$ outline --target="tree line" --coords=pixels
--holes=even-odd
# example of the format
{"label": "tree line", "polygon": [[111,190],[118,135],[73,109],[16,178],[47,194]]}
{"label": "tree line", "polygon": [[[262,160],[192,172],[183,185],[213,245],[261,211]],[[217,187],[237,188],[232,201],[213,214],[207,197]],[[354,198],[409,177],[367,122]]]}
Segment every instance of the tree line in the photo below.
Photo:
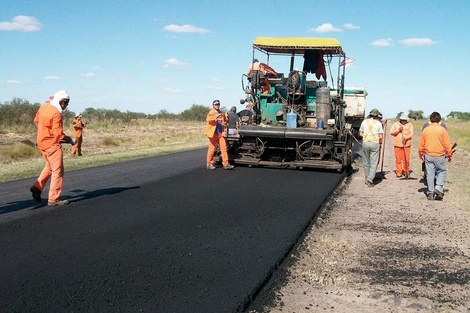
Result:
{"label": "tree line", "polygon": [[[114,109],[115,110],[87,108],[81,113],[84,119],[90,122],[99,124],[102,123],[118,123],[126,125],[138,119],[146,119],[153,120],[157,119],[187,121],[205,121],[205,119],[210,107],[202,105],[194,104],[189,108],[177,114],[168,112],[167,110],[162,110],[156,114],[147,114],[128,111],[124,112]],[[36,113],[41,104],[39,103],[31,103],[25,99],[17,98],[10,100],[0,104],[0,131],[28,131],[35,128],[33,121]],[[63,115],[65,122],[69,122],[73,120],[76,112],[64,110]]]}
{"label": "tree line", "polygon": [[[451,111],[448,115],[445,116],[448,118],[452,118],[464,121],[466,121],[470,120],[470,112]],[[416,110],[418,111],[413,110],[409,110],[408,115],[410,119],[418,120],[425,119],[424,112],[421,110]],[[396,119],[400,119],[398,118],[405,112],[400,112],[396,115]]]}

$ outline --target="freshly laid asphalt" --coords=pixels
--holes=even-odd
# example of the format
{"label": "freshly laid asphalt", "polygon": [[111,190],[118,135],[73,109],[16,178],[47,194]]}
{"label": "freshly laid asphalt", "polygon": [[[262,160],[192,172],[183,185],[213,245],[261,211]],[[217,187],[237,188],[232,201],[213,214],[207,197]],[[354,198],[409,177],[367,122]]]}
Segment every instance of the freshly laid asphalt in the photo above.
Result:
{"label": "freshly laid asphalt", "polygon": [[239,312],[243,310],[298,239],[309,224],[322,203],[344,176],[336,173],[317,171],[238,167],[231,171],[205,169],[205,149],[155,157],[83,170],[66,172],[62,197],[71,201],[68,206],[52,208],[45,206],[45,199],[40,206],[32,200],[29,190],[34,178],[0,184],[0,312],[186,312]]}

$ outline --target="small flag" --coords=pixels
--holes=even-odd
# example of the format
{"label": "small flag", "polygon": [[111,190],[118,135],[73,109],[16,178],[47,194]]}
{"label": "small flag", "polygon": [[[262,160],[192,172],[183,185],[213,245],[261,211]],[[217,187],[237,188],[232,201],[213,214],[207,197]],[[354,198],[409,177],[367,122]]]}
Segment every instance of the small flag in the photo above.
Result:
{"label": "small flag", "polygon": [[351,58],[346,57],[341,63],[340,66],[350,67],[349,66],[356,60]]}

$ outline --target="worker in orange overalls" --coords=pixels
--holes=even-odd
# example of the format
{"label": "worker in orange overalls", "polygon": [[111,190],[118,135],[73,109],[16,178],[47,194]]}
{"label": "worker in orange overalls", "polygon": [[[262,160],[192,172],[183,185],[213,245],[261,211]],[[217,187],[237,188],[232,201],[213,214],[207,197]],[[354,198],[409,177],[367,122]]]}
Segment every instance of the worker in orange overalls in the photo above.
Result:
{"label": "worker in orange overalls", "polygon": [[393,142],[395,155],[396,177],[400,177],[409,175],[410,171],[410,159],[411,143],[413,135],[413,125],[409,122],[409,118],[407,114],[403,114],[399,117],[399,121],[393,124],[390,133],[393,137]]}
{"label": "worker in orange overalls", "polygon": [[83,123],[81,114],[77,113],[73,122],[73,135],[76,141],[76,143],[72,148],[71,155],[73,158],[77,154],[78,156],[82,156],[81,146],[83,141],[83,128],[85,128],[87,123]]}
{"label": "worker in orange overalls", "polygon": [[62,191],[62,184],[64,172],[63,157],[61,142],[65,142],[73,144],[76,143],[74,139],[65,135],[63,131],[63,120],[62,111],[66,109],[70,100],[69,94],[64,90],[60,90],[52,97],[50,102],[46,102],[40,107],[35,116],[34,121],[38,128],[37,137],[37,145],[41,151],[46,163],[46,164],[40,175],[30,190],[34,199],[39,202],[41,201],[41,193],[50,177],[51,179],[48,198],[48,206],[59,206],[68,204],[68,200],[60,200],[60,195]]}
{"label": "worker in orange overalls", "polygon": [[212,170],[217,168],[214,165],[214,154],[216,150],[216,146],[218,145],[221,153],[222,158],[223,168],[227,170],[230,170],[234,168],[234,166],[229,164],[226,142],[223,136],[226,121],[228,120],[227,114],[223,114],[220,108],[220,100],[213,100],[213,108],[209,112],[206,117],[207,125],[205,133],[209,140],[209,146],[207,154],[207,164],[206,168]]}

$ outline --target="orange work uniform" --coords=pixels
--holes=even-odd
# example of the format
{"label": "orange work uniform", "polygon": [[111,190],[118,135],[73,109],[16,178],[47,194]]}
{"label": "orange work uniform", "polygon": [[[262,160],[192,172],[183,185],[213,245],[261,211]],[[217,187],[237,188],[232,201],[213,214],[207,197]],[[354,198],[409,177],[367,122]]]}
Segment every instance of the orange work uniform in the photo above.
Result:
{"label": "orange work uniform", "polygon": [[71,156],[74,158],[77,153],[78,156],[82,156],[82,152],[81,147],[83,140],[83,128],[85,128],[85,123],[84,125],[81,119],[82,118],[75,118],[73,122],[73,135],[76,140],[76,144],[72,146]]}
{"label": "orange work uniform", "polygon": [[[227,121],[227,117],[223,114],[219,112],[214,109],[211,109],[206,117],[207,124],[206,128],[205,133],[209,140],[209,146],[207,154],[207,165],[214,165],[214,154],[216,149],[218,143],[221,153],[223,166],[229,165],[226,142],[223,135],[225,128],[225,122]],[[216,134],[217,127],[218,123],[221,123],[220,128],[220,134]]]}
{"label": "orange work uniform", "polygon": [[64,172],[63,159],[63,154],[60,142],[63,139],[67,136],[63,132],[63,120],[61,112],[49,102],[45,102],[38,110],[34,119],[37,126],[37,144],[46,162],[46,164],[37,180],[35,181],[34,186],[42,191],[49,178],[51,178],[50,189],[49,188],[48,203],[58,202],[62,191],[62,185]]}
{"label": "orange work uniform", "polygon": [[[393,141],[395,156],[396,175],[401,176],[404,172],[405,174],[410,172],[410,160],[411,142],[413,135],[413,125],[409,122],[405,124],[401,124],[400,122],[395,122],[392,126],[390,133],[393,137]],[[403,127],[402,131],[400,131],[400,127]],[[406,154],[406,163],[405,160],[405,152]]]}

